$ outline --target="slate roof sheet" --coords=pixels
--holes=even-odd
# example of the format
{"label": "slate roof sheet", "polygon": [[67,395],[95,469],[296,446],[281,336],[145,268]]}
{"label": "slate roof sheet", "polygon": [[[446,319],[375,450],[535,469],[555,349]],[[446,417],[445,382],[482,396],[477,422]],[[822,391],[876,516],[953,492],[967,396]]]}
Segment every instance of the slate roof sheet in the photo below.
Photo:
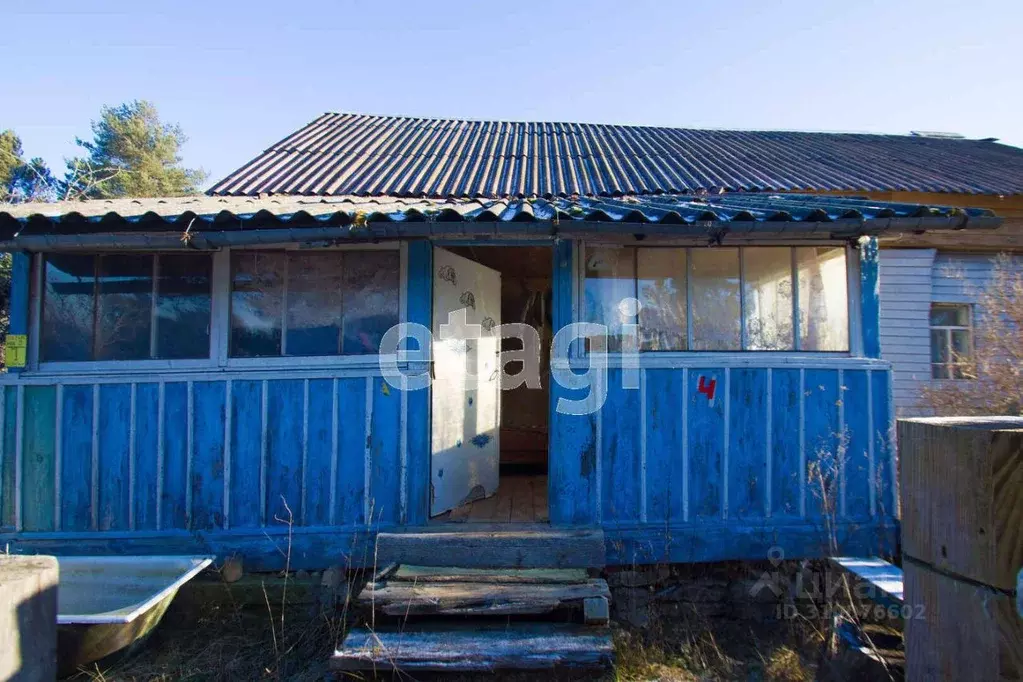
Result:
{"label": "slate roof sheet", "polygon": [[683,129],[679,128],[548,122],[477,121],[327,113],[275,144],[213,186],[209,194],[233,196],[272,194],[339,196],[460,197],[603,196],[710,191],[909,191],[978,194],[1023,194],[1023,150],[991,141],[908,135]]}

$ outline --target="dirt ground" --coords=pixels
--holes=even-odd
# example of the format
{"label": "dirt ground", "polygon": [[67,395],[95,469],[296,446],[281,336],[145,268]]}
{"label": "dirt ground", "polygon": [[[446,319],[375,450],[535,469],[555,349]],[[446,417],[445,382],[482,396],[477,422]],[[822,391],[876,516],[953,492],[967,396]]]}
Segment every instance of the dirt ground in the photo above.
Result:
{"label": "dirt ground", "polygon": [[[854,659],[825,655],[828,630],[823,620],[790,613],[782,617],[772,605],[741,604],[645,598],[641,620],[619,607],[611,624],[616,650],[616,667],[603,672],[499,673],[490,675],[424,674],[412,677],[381,669],[377,678],[461,681],[481,678],[504,682],[542,680],[761,680],[770,681],[890,679],[875,669],[862,669]],[[244,602],[235,599],[225,585],[226,599],[176,599],[162,622],[144,643],[115,660],[68,678],[76,681],[265,680],[310,681],[327,679],[329,658],[349,622],[348,609],[326,609],[311,600],[286,606],[282,614],[278,593],[270,592],[262,604],[254,598]],[[661,586],[640,588],[653,596],[666,593]],[[616,595],[620,602],[634,600],[635,596]],[[370,679],[373,675],[363,674],[342,679]]]}

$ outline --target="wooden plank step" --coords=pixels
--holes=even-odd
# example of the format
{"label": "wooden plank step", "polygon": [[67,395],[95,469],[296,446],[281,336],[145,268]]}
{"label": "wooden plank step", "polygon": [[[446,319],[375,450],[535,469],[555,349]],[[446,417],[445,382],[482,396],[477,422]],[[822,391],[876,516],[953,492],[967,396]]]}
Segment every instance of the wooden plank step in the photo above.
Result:
{"label": "wooden plank step", "polygon": [[445,624],[436,624],[403,629],[372,630],[360,628],[352,629],[331,659],[330,666],[333,671],[373,670],[378,671],[452,671],[485,672],[501,669],[541,670],[559,667],[607,667],[613,662],[613,642],[608,628],[558,624],[520,623],[482,626],[472,623],[455,627]]}
{"label": "wooden plank step", "polygon": [[405,532],[379,533],[377,537],[377,560],[380,565],[391,563],[436,567],[491,568],[604,568],[606,557],[603,531],[599,529],[477,529],[463,524],[459,530],[416,529]]}
{"label": "wooden plank step", "polygon": [[572,583],[585,583],[590,579],[586,569],[491,569],[402,565],[386,579],[393,581],[399,581],[423,583],[428,582],[470,582],[530,584],[547,583],[563,584]]}
{"label": "wooden plank step", "polygon": [[608,584],[602,579],[591,579],[583,583],[555,584],[544,583],[530,584],[466,582],[424,583],[389,581],[383,584],[370,584],[359,594],[359,604],[389,616],[460,616],[471,615],[482,616],[544,614],[563,608],[582,609],[584,600],[594,598],[610,599]]}

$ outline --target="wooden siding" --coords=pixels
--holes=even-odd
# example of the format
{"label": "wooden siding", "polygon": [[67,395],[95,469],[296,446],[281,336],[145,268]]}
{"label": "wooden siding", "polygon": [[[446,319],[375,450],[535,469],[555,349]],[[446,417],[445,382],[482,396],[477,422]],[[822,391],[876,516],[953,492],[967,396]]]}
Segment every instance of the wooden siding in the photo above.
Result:
{"label": "wooden siding", "polygon": [[[597,414],[584,416],[556,415],[560,433],[571,433],[572,455],[560,459],[563,467],[552,469],[551,520],[555,523],[580,523],[593,517],[609,536],[609,561],[698,561],[765,557],[773,546],[791,557],[829,553],[828,524],[834,524],[847,549],[876,552],[889,542],[895,504],[893,494],[894,454],[890,436],[889,373],[883,364],[843,358],[812,369],[766,362],[766,366],[737,365],[724,358],[719,364],[641,369],[640,391],[622,389],[622,369],[609,369],[607,402]],[[727,536],[729,540],[716,545],[711,538]]]}
{"label": "wooden siding", "polygon": [[[899,416],[917,416],[931,414],[928,409],[920,405],[920,390],[931,383],[929,315],[931,303],[976,303],[978,295],[991,281],[995,254],[952,252],[937,252],[933,249],[882,249],[880,253],[881,271],[881,321],[882,357],[892,363],[894,404]],[[1023,271],[1023,256],[1014,255],[1012,260],[1018,270]],[[980,309],[974,308],[973,322],[975,327],[980,323]]]}
{"label": "wooden siding", "polygon": [[929,317],[931,298],[932,276],[935,253],[934,249],[881,249],[880,254],[880,329],[882,357],[892,363],[893,400],[899,414],[904,416],[920,414],[919,397],[921,387],[930,381],[930,350]]}

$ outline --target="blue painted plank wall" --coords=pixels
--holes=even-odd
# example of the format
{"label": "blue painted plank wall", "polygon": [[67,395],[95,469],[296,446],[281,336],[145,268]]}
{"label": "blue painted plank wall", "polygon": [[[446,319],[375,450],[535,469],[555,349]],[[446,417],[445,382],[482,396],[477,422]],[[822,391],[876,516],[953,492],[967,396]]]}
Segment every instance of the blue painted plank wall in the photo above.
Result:
{"label": "blue painted plank wall", "polygon": [[644,423],[646,442],[647,521],[651,523],[679,523],[684,520],[683,495],[685,466],[683,447],[685,396],[684,371],[648,371],[645,375],[645,397],[646,413]]}
{"label": "blue painted plank wall", "polygon": [[239,493],[231,495],[229,507],[229,522],[231,528],[251,528],[262,526],[261,509],[259,495],[263,456],[263,381],[232,381],[231,418],[231,445],[230,466],[231,488]]}
{"label": "blue painted plank wall", "polygon": [[642,512],[641,501],[642,497],[641,488],[638,484],[641,479],[641,403],[639,390],[622,388],[622,370],[611,370],[608,374],[607,400],[602,410],[600,430],[601,488],[601,520],[604,525],[640,522]]}
{"label": "blue painted plank wall", "polygon": [[316,526],[330,524],[330,497],[334,447],[335,441],[332,434],[335,404],[333,380],[328,379],[309,380],[308,433],[305,479],[306,483],[306,496],[303,511],[303,525]]}
{"label": "blue painted plank wall", "polygon": [[724,473],[722,469],[724,457],[724,403],[728,390],[725,380],[725,370],[701,369],[689,372],[687,416],[688,422],[689,481],[688,496],[690,504],[690,519],[722,518],[723,509]]}
{"label": "blue painted plank wall", "polygon": [[801,371],[797,369],[772,369],[771,398],[771,516],[799,518],[801,511],[801,428],[800,410],[802,391]]}
{"label": "blue painted plank wall", "polygon": [[277,524],[298,525],[301,519],[303,479],[304,474],[303,465],[304,383],[300,380],[268,381],[267,390],[268,417],[267,430],[267,451],[266,460],[267,474],[266,525],[271,526]]}
{"label": "blue painted plank wall", "polygon": [[61,459],[61,529],[65,531],[86,531],[92,529],[92,448],[94,387],[90,385],[68,385],[63,388]]}
{"label": "blue painted plank wall", "polygon": [[189,411],[189,385],[185,382],[169,382],[164,386],[163,445],[163,483],[161,497],[161,528],[188,529],[189,517],[188,503],[189,431],[188,425],[192,417]]}
{"label": "blue painted plank wall", "polygon": [[730,370],[729,385],[729,410],[728,469],[725,479],[728,483],[727,516],[732,519],[743,520],[753,517],[760,519],[766,515],[767,462],[767,425],[766,414],[768,390],[766,369],[753,369],[738,368]]}
{"label": "blue painted plank wall", "polygon": [[155,383],[143,383],[136,386],[136,414],[133,477],[131,484],[134,488],[134,510],[133,525],[136,530],[157,530],[157,515],[159,475],[158,449],[159,429],[159,385]]}
{"label": "blue painted plank wall", "polygon": [[98,449],[98,529],[104,531],[129,530],[130,476],[129,443],[131,427],[131,386],[127,384],[107,384],[100,386],[99,394]]}

